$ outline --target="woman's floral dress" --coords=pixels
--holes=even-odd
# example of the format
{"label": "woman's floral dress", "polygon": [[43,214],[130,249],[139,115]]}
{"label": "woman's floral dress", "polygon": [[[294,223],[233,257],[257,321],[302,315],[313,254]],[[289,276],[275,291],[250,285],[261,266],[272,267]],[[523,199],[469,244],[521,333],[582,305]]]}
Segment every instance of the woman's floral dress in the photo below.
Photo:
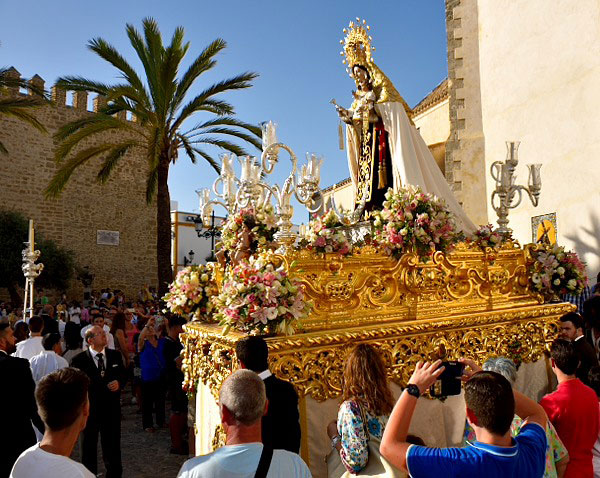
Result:
{"label": "woman's floral dress", "polygon": [[[339,409],[337,422],[338,432],[341,438],[341,446],[340,455],[342,462],[348,471],[352,473],[357,473],[366,467],[369,458],[368,443],[368,437],[365,432],[365,426],[361,412],[361,408],[356,401],[349,400],[342,403]],[[371,436],[381,439],[390,415],[377,416],[372,414],[366,407],[362,406],[367,422],[366,427]]]}

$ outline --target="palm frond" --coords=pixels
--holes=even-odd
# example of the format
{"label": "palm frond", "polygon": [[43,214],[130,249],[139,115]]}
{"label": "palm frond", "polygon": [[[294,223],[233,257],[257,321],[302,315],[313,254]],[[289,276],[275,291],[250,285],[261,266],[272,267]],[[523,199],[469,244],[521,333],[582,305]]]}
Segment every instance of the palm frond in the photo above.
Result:
{"label": "palm frond", "polygon": [[180,79],[173,103],[171,113],[173,114],[182,103],[190,87],[198,77],[215,66],[217,61],[213,57],[226,48],[227,45],[224,39],[218,38],[210,43],[192,63]]}
{"label": "palm frond", "polygon": [[198,107],[196,111],[204,111],[218,115],[232,115],[236,113],[232,105],[224,101],[220,100],[206,100],[202,105]]}
{"label": "palm frond", "polygon": [[96,114],[97,120],[88,122],[86,125],[78,129],[66,137],[61,130],[55,135],[55,138],[60,135],[63,139],[57,147],[55,151],[55,160],[58,164],[70,153],[73,148],[81,143],[85,139],[93,135],[106,132],[112,130],[126,130],[139,135],[141,132],[125,121],[115,117],[103,114],[100,115]]}
{"label": "palm frond", "polygon": [[219,116],[221,117],[214,118],[195,125],[194,127],[182,134],[186,135],[186,136],[199,130],[216,126],[234,126],[242,128],[247,130],[251,132],[258,138],[262,138],[262,132],[261,128],[256,125],[244,122],[233,117],[229,116]]}
{"label": "palm frond", "polygon": [[140,78],[134,69],[116,49],[102,38],[94,38],[88,42],[88,49],[94,52],[103,59],[111,64],[120,71],[124,79],[138,89],[143,90],[144,86]]}
{"label": "palm frond", "polygon": [[207,134],[215,134],[231,136],[236,137],[250,143],[258,149],[260,150],[262,147],[262,142],[256,138],[236,129],[219,126],[216,126],[212,128],[208,128],[204,130],[199,131],[187,136],[190,138],[197,138],[200,136]]}
{"label": "palm frond", "polygon": [[157,166],[149,172],[146,183],[146,200],[147,204],[151,204],[153,200],[157,190],[158,178],[158,166]]}
{"label": "palm frond", "polygon": [[184,31],[182,27],[176,28],[172,38],[171,43],[165,50],[163,60],[159,67],[160,82],[162,94],[164,100],[162,113],[164,118],[170,120],[172,105],[177,86],[177,77],[179,66],[189,47],[189,43],[183,45],[183,39]]}
{"label": "palm frond", "polygon": [[97,93],[106,96],[111,87],[110,85],[92,80],[79,76],[67,76],[63,77],[59,77],[55,85],[65,90],[74,91],[88,91]]}
{"label": "palm frond", "polygon": [[204,151],[194,146],[193,151],[205,159],[214,170],[219,174],[221,173],[221,168],[217,161],[214,158]]}
{"label": "palm frond", "polygon": [[244,156],[248,154],[243,148],[236,144],[229,141],[214,137],[202,137],[199,139],[189,141],[191,145],[202,144],[208,144],[216,146],[231,152],[238,156]]}
{"label": "palm frond", "polygon": [[159,163],[160,150],[160,146],[162,135],[162,131],[160,127],[155,127],[152,132],[148,145],[146,153],[146,157],[150,170],[157,168]]}
{"label": "palm frond", "polygon": [[172,130],[176,130],[190,115],[199,110],[206,101],[211,99],[215,95],[228,91],[247,88],[252,86],[250,82],[259,75],[252,73],[245,73],[234,77],[214,84],[202,92],[183,107],[178,117],[174,122],[172,126]]}
{"label": "palm frond", "polygon": [[139,145],[137,141],[127,141],[112,148],[104,160],[100,170],[97,175],[97,180],[102,184],[107,182],[111,173],[126,153],[132,148]]}
{"label": "palm frond", "polygon": [[8,97],[0,99],[0,114],[8,116],[11,116],[27,123],[43,133],[47,133],[47,131],[43,124],[32,114],[28,110],[33,107],[39,106],[41,105],[40,101],[44,101],[39,98],[27,97],[22,98],[16,97],[17,98]]}
{"label": "palm frond", "polygon": [[144,69],[149,90],[148,98],[148,102],[150,105],[150,98],[152,98],[152,102],[156,105],[157,95],[157,84],[155,75],[153,74],[154,70],[153,60],[152,59],[142,36],[136,28],[130,24],[126,24],[126,31],[131,44],[135,51]]}
{"label": "palm frond", "polygon": [[194,151],[194,147],[191,145],[186,137],[182,135],[177,135],[177,138],[180,140],[183,147],[188,157],[193,164],[196,164],[197,159],[195,154]]}
{"label": "palm frond", "polygon": [[71,176],[76,169],[90,159],[96,156],[105,153],[115,146],[112,144],[103,144],[94,146],[81,151],[64,163],[56,172],[45,190],[45,198],[54,198],[58,197],[68,182]]}

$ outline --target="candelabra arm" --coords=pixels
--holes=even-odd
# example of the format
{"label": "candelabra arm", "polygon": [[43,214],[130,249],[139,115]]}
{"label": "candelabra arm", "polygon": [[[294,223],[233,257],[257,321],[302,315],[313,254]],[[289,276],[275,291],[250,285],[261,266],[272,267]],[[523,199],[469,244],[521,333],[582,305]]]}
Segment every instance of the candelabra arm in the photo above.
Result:
{"label": "candelabra arm", "polygon": [[292,163],[292,174],[296,173],[297,162],[297,158],[295,154],[292,149],[288,146],[282,143],[274,143],[265,148],[261,156],[261,161],[263,170],[266,174],[270,174],[273,172],[275,165],[278,161],[278,154],[280,149],[283,149],[289,153],[290,159]]}
{"label": "candelabra arm", "polygon": [[[511,209],[513,209],[517,207],[521,204],[522,200],[522,190],[525,189],[523,186],[513,186],[509,191],[506,202],[507,202],[507,207]],[[517,192],[518,194],[518,199],[515,204],[513,202],[514,196]]]}
{"label": "candelabra arm", "polygon": [[490,173],[492,177],[496,182],[496,183],[500,183],[501,180],[499,172],[501,168],[502,162],[500,161],[496,161],[490,165]]}
{"label": "candelabra arm", "polygon": [[539,192],[536,193],[532,192],[529,188],[523,187],[522,188],[527,194],[534,207],[537,207],[539,203]]}

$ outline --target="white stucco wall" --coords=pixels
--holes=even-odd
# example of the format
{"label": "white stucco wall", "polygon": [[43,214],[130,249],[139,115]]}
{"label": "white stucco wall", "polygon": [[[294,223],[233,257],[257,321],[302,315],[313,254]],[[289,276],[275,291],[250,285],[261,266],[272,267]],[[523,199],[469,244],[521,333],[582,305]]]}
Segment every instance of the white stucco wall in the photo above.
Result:
{"label": "white stucco wall", "polygon": [[449,101],[447,98],[420,114],[412,118],[416,128],[418,129],[425,142],[429,146],[447,141],[450,132],[449,113]]}
{"label": "white stucco wall", "polygon": [[[526,163],[543,163],[541,171],[543,184],[539,207],[534,209],[526,198],[519,208],[510,212],[510,225],[519,241],[531,243],[531,216],[557,212],[558,242],[576,250],[588,264],[588,271],[594,278],[600,267],[600,3],[596,0],[493,0],[478,0],[481,97],[486,169],[493,161],[506,159],[505,140],[520,140],[520,163],[517,169],[517,184],[527,184]],[[495,185],[487,172],[487,191],[492,191]],[[488,216],[491,223],[496,217],[490,206],[488,194]]]}

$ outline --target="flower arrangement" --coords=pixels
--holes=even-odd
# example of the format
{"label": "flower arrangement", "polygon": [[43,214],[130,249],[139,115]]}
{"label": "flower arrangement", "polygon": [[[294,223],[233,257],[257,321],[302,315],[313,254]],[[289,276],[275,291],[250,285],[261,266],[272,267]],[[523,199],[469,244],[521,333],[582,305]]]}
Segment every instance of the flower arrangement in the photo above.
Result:
{"label": "flower arrangement", "polygon": [[489,248],[497,250],[503,245],[510,236],[507,236],[497,232],[491,224],[480,225],[476,231],[467,236],[467,242],[475,244],[482,249]]}
{"label": "flower arrangement", "polygon": [[249,253],[255,253],[261,250],[267,249],[273,245],[273,238],[278,229],[276,215],[275,217],[273,205],[268,204],[264,206],[255,208],[253,207],[242,208],[235,213],[230,215],[223,226],[221,239],[222,247],[228,251],[233,251],[238,248],[239,244],[248,241]]}
{"label": "flower arrangement", "polygon": [[187,317],[196,320],[206,322],[211,322],[213,307],[212,299],[218,292],[214,276],[213,263],[205,265],[192,265],[185,268],[178,272],[174,280],[170,285],[169,292],[165,295],[163,299],[166,303],[167,310],[175,314]]}
{"label": "flower arrangement", "polygon": [[221,294],[215,298],[215,307],[219,310],[215,317],[224,328],[224,335],[232,328],[252,334],[280,333],[287,334],[293,334],[298,321],[308,316],[313,305],[305,299],[303,288],[296,280],[290,279],[283,266],[277,267],[273,264],[269,253],[262,253],[246,261],[242,261],[233,267],[226,276]]}
{"label": "flower arrangement", "polygon": [[532,261],[529,267],[529,272],[531,279],[531,285],[534,290],[541,293],[547,297],[554,297],[566,294],[572,294],[577,295],[581,293],[587,285],[588,281],[585,271],[585,265],[579,258],[575,252],[565,251],[564,247],[555,244],[545,246],[531,251]]}
{"label": "flower arrangement", "polygon": [[457,231],[453,214],[449,210],[443,200],[431,194],[424,193],[419,187],[409,186],[395,192],[390,189],[386,193],[382,211],[373,211],[374,239],[376,243],[383,245],[387,253],[397,258],[404,252],[411,250],[417,253],[419,257],[424,259],[428,257],[435,251],[449,252],[454,244],[462,238],[462,234]]}
{"label": "flower arrangement", "polygon": [[337,253],[343,256],[350,254],[352,251],[352,246],[348,240],[345,233],[339,228],[344,225],[338,218],[333,210],[329,210],[325,215],[316,217],[310,221],[305,237],[300,240],[299,245],[300,247],[315,251],[319,253]]}

